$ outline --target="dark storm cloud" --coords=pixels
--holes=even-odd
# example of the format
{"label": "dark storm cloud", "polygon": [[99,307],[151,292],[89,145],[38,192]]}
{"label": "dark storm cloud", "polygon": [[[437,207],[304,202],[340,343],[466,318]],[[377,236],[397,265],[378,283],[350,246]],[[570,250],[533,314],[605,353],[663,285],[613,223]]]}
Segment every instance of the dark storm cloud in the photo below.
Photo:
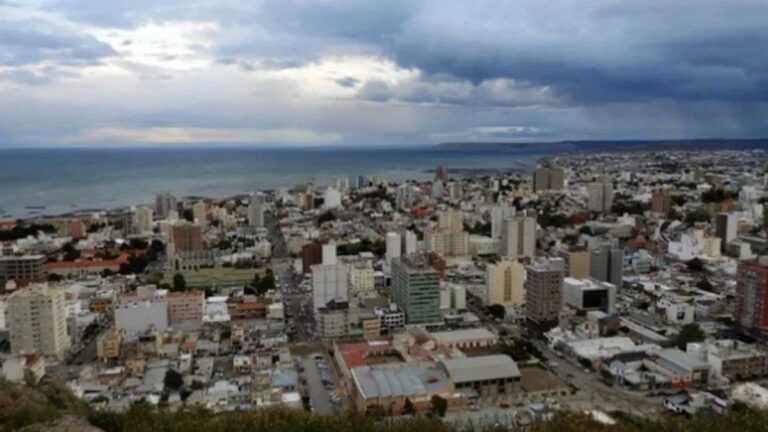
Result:
{"label": "dark storm cloud", "polygon": [[[348,70],[334,70],[322,78],[350,90],[327,110],[323,99],[305,95],[281,106],[281,97],[294,97],[290,85],[277,79],[261,89],[267,91],[281,82],[287,87],[257,100],[270,106],[258,114],[282,118],[296,110],[290,121],[300,124],[315,122],[319,130],[342,131],[349,142],[422,142],[429,137],[448,135],[498,139],[555,139],[741,137],[768,136],[768,0],[649,0],[630,2],[623,0],[478,0],[463,2],[439,0],[226,0],[52,0],[37,8],[62,26],[36,21],[10,22],[0,17],[0,78],[30,84],[46,84],[54,77],[114,55],[112,48],[86,33],[102,36],[151,24],[170,29],[180,22],[205,23],[205,36],[193,41],[192,51],[211,58],[213,64],[202,66],[207,80],[238,75],[235,67],[256,78],[261,72],[295,69],[284,75],[300,83],[313,64],[359,56],[366,57]],[[179,84],[176,118],[182,123],[194,117],[196,90]],[[180,77],[161,66],[144,69],[134,65],[141,77]],[[120,102],[102,104],[116,124],[126,117]],[[211,120],[211,127],[245,111],[237,104]],[[142,43],[140,31],[132,46],[115,42],[122,55]],[[141,122],[150,125],[157,121],[154,114]],[[112,66],[128,68],[124,57]],[[347,115],[339,115],[338,106],[345,105]],[[248,82],[243,81],[243,94],[249,94]],[[212,118],[207,109],[199,120]],[[349,115],[358,116],[350,127]]]}
{"label": "dark storm cloud", "polygon": [[85,65],[97,63],[102,59],[115,54],[111,46],[99,41],[91,36],[73,32],[61,27],[39,20],[13,21],[0,20],[0,64],[8,66],[24,66],[45,62],[71,66]]}

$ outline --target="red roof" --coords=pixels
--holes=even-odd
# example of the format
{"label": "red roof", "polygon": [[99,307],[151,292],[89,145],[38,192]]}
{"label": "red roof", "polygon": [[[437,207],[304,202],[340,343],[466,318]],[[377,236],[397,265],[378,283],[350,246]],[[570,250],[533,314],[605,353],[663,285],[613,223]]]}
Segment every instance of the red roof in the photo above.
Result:
{"label": "red roof", "polygon": [[339,344],[338,349],[345,366],[348,369],[361,366],[365,366],[367,364],[366,359],[368,353],[379,351],[383,349],[391,349],[391,343],[371,345],[367,342],[354,342],[340,345]]}

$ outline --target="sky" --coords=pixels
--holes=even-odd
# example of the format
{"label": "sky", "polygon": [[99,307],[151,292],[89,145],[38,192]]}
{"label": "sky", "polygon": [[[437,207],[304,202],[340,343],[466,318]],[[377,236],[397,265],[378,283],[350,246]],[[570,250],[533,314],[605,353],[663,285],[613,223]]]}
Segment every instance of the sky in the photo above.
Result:
{"label": "sky", "polygon": [[470,1],[422,0],[0,0],[0,147],[102,147],[212,145],[317,146],[326,145],[395,146],[464,141],[542,141],[602,139],[768,138],[768,0],[474,0]]}

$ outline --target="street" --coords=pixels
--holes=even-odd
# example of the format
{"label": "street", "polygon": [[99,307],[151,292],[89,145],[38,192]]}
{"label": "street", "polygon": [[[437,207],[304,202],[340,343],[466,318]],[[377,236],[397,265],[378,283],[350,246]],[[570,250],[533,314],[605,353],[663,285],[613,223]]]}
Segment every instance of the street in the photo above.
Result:
{"label": "street", "polygon": [[324,414],[331,414],[334,410],[329,400],[330,392],[324,386],[321,379],[320,372],[317,367],[314,360],[314,355],[309,355],[301,359],[304,370],[304,374],[306,378],[306,386],[307,392],[312,402],[312,406],[314,411]]}

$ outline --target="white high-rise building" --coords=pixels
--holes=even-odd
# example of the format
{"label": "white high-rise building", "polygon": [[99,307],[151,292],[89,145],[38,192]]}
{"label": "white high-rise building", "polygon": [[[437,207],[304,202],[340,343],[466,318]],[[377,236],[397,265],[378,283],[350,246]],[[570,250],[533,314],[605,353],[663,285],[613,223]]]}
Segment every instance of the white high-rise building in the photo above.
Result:
{"label": "white high-rise building", "polygon": [[407,183],[403,183],[396,188],[395,195],[395,204],[398,209],[406,210],[410,208],[412,204],[414,199],[414,195],[412,186]]}
{"label": "white high-rise building", "polygon": [[202,201],[198,201],[192,206],[193,218],[195,223],[205,228],[208,224],[207,213],[207,207],[206,203]]}
{"label": "white high-rise building", "polygon": [[495,240],[501,240],[502,227],[505,219],[515,216],[516,212],[516,208],[505,203],[491,208],[491,237]]}
{"label": "white high-rise building", "polygon": [[324,194],[324,198],[323,209],[333,209],[341,207],[341,193],[336,188],[328,187]]}
{"label": "white high-rise building", "polygon": [[149,233],[153,231],[153,210],[148,207],[137,207],[135,211],[134,222],[134,227],[136,232],[140,234]]}
{"label": "white high-rise building", "polygon": [[251,227],[259,228],[264,227],[264,208],[261,196],[257,193],[252,193],[250,201],[248,208],[248,222]]}
{"label": "white high-rise building", "polygon": [[336,264],[334,265],[315,265],[311,266],[312,276],[313,302],[313,307],[315,311],[326,306],[332,300],[339,302],[348,302],[349,285],[348,266],[343,264]]}
{"label": "white high-rise building", "polygon": [[394,258],[399,258],[401,255],[401,238],[399,234],[395,232],[388,232],[386,235],[386,260],[390,261]]}
{"label": "white high-rise building", "polygon": [[0,295],[0,330],[7,330],[7,306],[8,308],[7,298],[4,296]]}
{"label": "white high-rise building", "polygon": [[11,349],[14,354],[36,353],[62,358],[70,347],[70,339],[67,333],[67,309],[64,291],[51,289],[47,284],[37,284],[16,291],[8,297],[7,325],[10,335]]}
{"label": "white high-rise building", "polygon": [[409,230],[407,230],[404,235],[403,242],[404,247],[403,252],[406,256],[417,252],[417,245],[418,241],[415,233]]}
{"label": "white high-rise building", "polygon": [[504,256],[515,258],[519,258],[524,257],[531,258],[535,256],[536,242],[535,236],[536,232],[536,220],[534,217],[522,216],[518,216],[505,219],[502,226],[501,241],[501,251]]}
{"label": "white high-rise building", "polygon": [[330,242],[322,245],[322,257],[321,257],[323,265],[333,265],[337,264],[337,248],[335,242]]}

